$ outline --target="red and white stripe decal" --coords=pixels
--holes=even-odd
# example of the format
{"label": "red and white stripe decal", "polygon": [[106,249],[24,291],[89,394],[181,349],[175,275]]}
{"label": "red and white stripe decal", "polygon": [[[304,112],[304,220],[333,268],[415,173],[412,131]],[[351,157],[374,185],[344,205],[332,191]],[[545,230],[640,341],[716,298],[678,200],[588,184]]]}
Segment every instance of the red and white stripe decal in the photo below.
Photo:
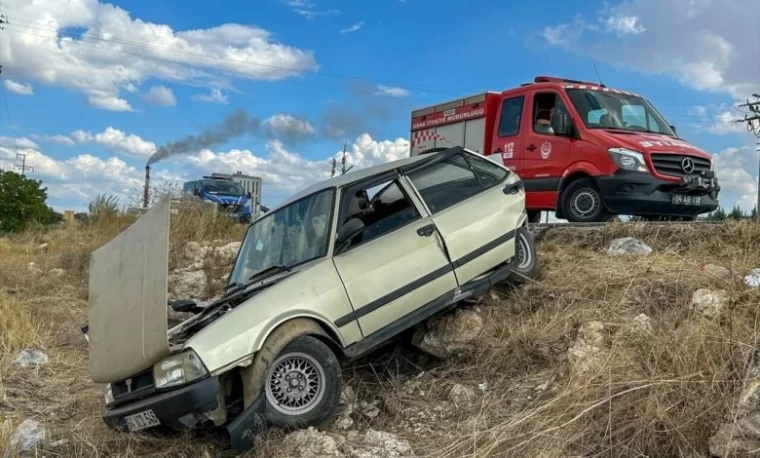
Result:
{"label": "red and white stripe decal", "polygon": [[437,139],[438,140],[446,140],[441,135],[431,130],[424,130],[422,131],[416,131],[412,132],[411,145],[413,146],[419,143],[423,143],[428,141]]}

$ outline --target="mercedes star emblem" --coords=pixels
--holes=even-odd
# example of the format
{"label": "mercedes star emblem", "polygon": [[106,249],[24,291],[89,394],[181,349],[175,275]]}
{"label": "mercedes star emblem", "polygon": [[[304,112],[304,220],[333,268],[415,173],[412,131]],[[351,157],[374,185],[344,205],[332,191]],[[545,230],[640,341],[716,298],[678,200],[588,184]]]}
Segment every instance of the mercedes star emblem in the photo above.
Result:
{"label": "mercedes star emblem", "polygon": [[690,174],[694,171],[695,167],[694,161],[691,158],[687,157],[681,161],[681,165],[682,169],[686,174]]}

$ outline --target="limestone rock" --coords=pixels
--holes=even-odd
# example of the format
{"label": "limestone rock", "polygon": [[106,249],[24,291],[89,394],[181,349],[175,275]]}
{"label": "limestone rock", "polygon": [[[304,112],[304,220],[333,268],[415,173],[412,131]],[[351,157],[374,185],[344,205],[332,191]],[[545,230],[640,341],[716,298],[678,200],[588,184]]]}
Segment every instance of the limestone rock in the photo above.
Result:
{"label": "limestone rock", "polygon": [[753,268],[744,278],[744,283],[748,286],[755,288],[760,287],[760,268]]}
{"label": "limestone rock", "polygon": [[608,255],[612,256],[633,254],[634,255],[649,255],[654,250],[645,243],[637,239],[630,237],[624,237],[612,241],[607,251]]}
{"label": "limestone rock", "polygon": [[204,297],[206,293],[208,285],[207,274],[202,270],[178,270],[169,275],[169,280],[170,290],[173,291],[172,297],[178,299],[187,299]]}
{"label": "limestone rock", "polygon": [[651,318],[643,313],[636,316],[632,321],[628,329],[629,333],[633,335],[642,337],[651,335],[653,332],[653,323]]}
{"label": "limestone rock", "polygon": [[459,351],[471,348],[472,343],[481,333],[485,324],[484,316],[475,310],[464,310],[458,309],[455,313],[435,316],[416,331],[412,340],[415,346],[424,351],[440,358],[447,358]]}
{"label": "limestone rock", "polygon": [[342,458],[343,454],[339,450],[339,446],[334,437],[324,432],[319,431],[312,427],[296,431],[287,435],[282,441],[282,452],[284,457],[291,458],[330,458],[328,457]]}
{"label": "limestone rock", "polygon": [[204,260],[207,256],[211,248],[207,246],[194,241],[186,243],[184,255],[189,265],[199,269],[203,264]]}
{"label": "limestone rock", "polygon": [[709,439],[709,446],[711,455],[719,458],[734,456],[755,456],[746,454],[749,452],[760,450],[760,440],[756,437],[749,437],[743,434],[736,425],[726,423],[721,425],[717,433]]}
{"label": "limestone rock", "polygon": [[594,369],[600,361],[603,351],[606,346],[606,341],[604,332],[606,327],[600,322],[596,321],[592,321],[584,324],[580,327],[574,344],[568,351],[568,357],[574,372],[580,374]]}
{"label": "limestone rock", "polygon": [[449,399],[456,405],[460,407],[466,406],[470,406],[476,400],[477,396],[475,390],[470,387],[458,384],[455,384],[449,392]]}
{"label": "limestone rock", "polygon": [[369,429],[364,434],[357,438],[357,443],[349,445],[347,456],[354,458],[415,458],[416,456],[407,440],[402,439],[391,433]]}
{"label": "limestone rock", "polygon": [[695,312],[708,319],[716,319],[721,315],[728,303],[728,297],[725,291],[721,290],[712,290],[702,288],[704,289],[699,289],[693,293],[690,306]]}
{"label": "limestone rock", "polygon": [[241,246],[241,242],[231,242],[224,245],[218,247],[214,249],[214,254],[219,257],[226,261],[230,262],[234,261]]}
{"label": "limestone rock", "polygon": [[55,277],[59,278],[65,275],[66,273],[67,272],[63,269],[59,268],[54,268],[49,271],[49,274]]}

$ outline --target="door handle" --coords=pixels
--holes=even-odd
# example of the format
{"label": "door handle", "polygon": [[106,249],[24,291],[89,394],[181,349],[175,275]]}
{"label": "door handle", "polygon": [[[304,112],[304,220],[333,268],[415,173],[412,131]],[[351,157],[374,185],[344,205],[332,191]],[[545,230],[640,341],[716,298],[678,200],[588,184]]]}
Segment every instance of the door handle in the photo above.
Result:
{"label": "door handle", "polygon": [[503,193],[509,195],[515,194],[519,192],[523,187],[522,181],[517,181],[517,182],[506,185],[503,189]]}
{"label": "door handle", "polygon": [[417,231],[418,235],[423,237],[427,237],[433,234],[436,228],[434,224],[430,224],[428,225],[418,229]]}
{"label": "door handle", "polygon": [[529,145],[526,149],[531,152],[537,149],[537,147],[533,144]]}

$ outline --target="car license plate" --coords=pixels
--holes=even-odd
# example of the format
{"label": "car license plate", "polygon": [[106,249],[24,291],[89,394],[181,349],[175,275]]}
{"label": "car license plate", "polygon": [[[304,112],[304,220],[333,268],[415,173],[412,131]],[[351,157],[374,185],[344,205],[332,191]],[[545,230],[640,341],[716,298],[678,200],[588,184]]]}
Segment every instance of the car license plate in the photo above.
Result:
{"label": "car license plate", "polygon": [[678,194],[672,194],[672,203],[678,205],[701,205],[701,196],[688,195]]}
{"label": "car license plate", "polygon": [[148,410],[139,413],[124,417],[124,421],[129,431],[132,432],[143,430],[152,427],[160,425],[160,422],[152,410]]}

